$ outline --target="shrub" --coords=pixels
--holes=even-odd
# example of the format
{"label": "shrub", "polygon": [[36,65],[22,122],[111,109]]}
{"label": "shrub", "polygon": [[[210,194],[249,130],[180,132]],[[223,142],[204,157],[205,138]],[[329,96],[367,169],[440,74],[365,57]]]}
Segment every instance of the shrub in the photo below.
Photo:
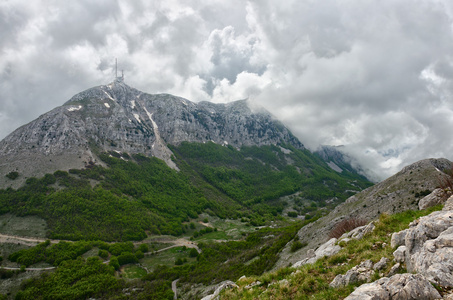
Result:
{"label": "shrub", "polygon": [[308,244],[306,243],[302,243],[299,241],[294,241],[291,246],[291,252],[294,252],[306,246]]}
{"label": "shrub", "polygon": [[120,266],[118,260],[118,258],[114,256],[113,255],[110,259],[109,265],[113,267],[115,270],[119,270]]}
{"label": "shrub", "polygon": [[149,248],[147,244],[140,244],[137,251],[142,251],[140,252],[145,253],[149,252]]}
{"label": "shrub", "polygon": [[135,255],[138,260],[144,258],[144,255],[142,251],[139,250],[135,252]]}
{"label": "shrub", "polygon": [[296,218],[298,214],[296,213],[298,212],[292,211],[291,211],[287,213],[288,217]]}
{"label": "shrub", "polygon": [[19,174],[18,172],[14,171],[11,172],[6,175],[6,177],[12,180],[14,180],[18,178]]}
{"label": "shrub", "polygon": [[367,224],[368,223],[366,220],[362,219],[351,218],[342,221],[335,226],[331,231],[329,234],[330,239],[331,238],[340,238],[343,234],[352,230],[356,228]]}
{"label": "shrub", "polygon": [[438,187],[444,190],[444,191],[448,191],[451,193],[453,190],[453,164],[450,169],[448,169],[444,170],[444,176],[439,176],[438,179],[438,183],[439,181]]}
{"label": "shrub", "polygon": [[120,266],[127,264],[134,263],[138,263],[138,259],[137,258],[133,253],[129,252],[123,252],[122,254],[117,257],[118,262]]}
{"label": "shrub", "polygon": [[99,255],[100,257],[105,259],[107,258],[109,254],[107,250],[99,249],[98,253],[98,257]]}
{"label": "shrub", "polygon": [[191,248],[189,252],[189,256],[192,257],[196,257],[198,256],[198,252],[195,248]]}

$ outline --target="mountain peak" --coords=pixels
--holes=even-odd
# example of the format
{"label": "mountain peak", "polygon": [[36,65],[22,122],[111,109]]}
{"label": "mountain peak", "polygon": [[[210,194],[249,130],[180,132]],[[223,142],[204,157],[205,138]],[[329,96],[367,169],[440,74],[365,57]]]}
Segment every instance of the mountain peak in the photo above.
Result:
{"label": "mountain peak", "polygon": [[131,153],[141,153],[148,156],[154,156],[163,160],[172,168],[178,169],[171,158],[172,154],[167,144],[177,145],[185,141],[205,143],[209,141],[238,148],[242,146],[258,146],[276,144],[288,144],[303,150],[303,145],[287,128],[264,109],[251,109],[247,100],[241,100],[225,104],[217,104],[209,102],[194,103],[186,99],[167,94],[147,94],[127,85],[122,79],[117,79],[109,84],[91,88],[73,96],[69,101],[16,130],[0,142],[0,159],[5,162],[0,168],[0,177],[12,171],[18,171],[28,176],[37,176],[58,170],[67,170],[71,168],[81,168],[93,162],[100,162],[95,153],[112,151]]}

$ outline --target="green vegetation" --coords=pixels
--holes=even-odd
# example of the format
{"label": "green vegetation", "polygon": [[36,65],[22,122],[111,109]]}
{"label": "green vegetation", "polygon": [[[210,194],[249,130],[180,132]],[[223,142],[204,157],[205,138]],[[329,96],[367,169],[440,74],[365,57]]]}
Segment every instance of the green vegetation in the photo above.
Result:
{"label": "green vegetation", "polygon": [[124,278],[129,279],[138,279],[142,278],[147,274],[146,270],[136,265],[127,265],[129,266],[125,266],[122,271],[123,275]]}
{"label": "green vegetation", "polygon": [[[410,222],[441,208],[441,205],[422,211],[408,211],[393,215],[381,215],[374,231],[368,234],[361,240],[352,240],[343,244],[344,248],[338,253],[328,258],[319,259],[316,263],[302,266],[296,270],[291,268],[283,268],[275,272],[266,273],[261,276],[251,276],[237,282],[240,289],[226,290],[220,299],[343,299],[353,291],[355,287],[359,286],[362,282],[344,287],[333,289],[328,284],[339,274],[344,274],[350,269],[365,260],[369,259],[376,263],[383,257],[393,259],[393,250],[390,246],[391,233],[406,229]],[[260,285],[246,290],[245,286],[260,280]],[[393,265],[389,264],[382,272],[387,273]],[[377,272],[374,276],[374,280],[380,278]]]}
{"label": "green vegetation", "polygon": [[17,171],[13,171],[5,175],[8,178],[12,180],[14,180],[18,178],[19,177],[19,173]]}
{"label": "green vegetation", "polygon": [[294,241],[291,246],[290,250],[291,252],[295,252],[300,249],[306,246],[308,244],[304,243],[303,243],[299,241]]}
{"label": "green vegetation", "polygon": [[[119,270],[121,264],[135,263],[139,261],[137,254],[144,250],[143,244],[130,248],[130,243],[118,243],[110,245],[103,242],[62,242],[52,245],[47,242],[38,245],[27,250],[21,250],[9,256],[16,261],[22,261],[34,255],[42,261],[51,261],[59,266],[54,273],[45,273],[41,277],[27,281],[22,286],[22,290],[17,294],[17,299],[49,299],[64,299],[111,298],[120,299],[125,290],[134,290],[127,296],[136,299],[172,299],[171,281],[179,278],[182,283],[200,283],[209,284],[216,283],[229,278],[236,278],[242,275],[258,275],[271,268],[278,258],[277,254],[295,235],[304,223],[298,223],[289,227],[277,229],[265,228],[251,233],[245,240],[220,243],[201,244],[202,251],[200,255],[194,248],[177,247],[164,251],[172,254],[173,264],[155,266],[153,272],[146,274],[146,270],[133,264],[122,268],[123,277],[128,279],[141,278],[143,280],[126,282],[116,277],[114,271]],[[67,253],[75,252],[75,249],[88,249],[85,244],[98,247],[102,250],[107,247],[110,254],[121,252],[118,257],[111,255],[109,265],[105,264],[97,257],[90,257],[84,260],[80,255],[75,259]],[[140,263],[145,266],[151,257],[140,258]],[[163,262],[159,257],[158,261]],[[84,251],[80,250],[78,254]]]}
{"label": "green vegetation", "polygon": [[39,278],[26,281],[22,286],[22,290],[16,295],[16,299],[86,299],[92,297],[108,296],[110,292],[116,291],[123,286],[122,282],[115,278],[113,268],[104,264],[97,258],[88,258],[86,261],[81,259],[67,261],[63,262],[59,268],[53,273],[46,273]]}
{"label": "green vegetation", "polygon": [[330,169],[323,161],[306,150],[298,150],[288,146],[292,153],[285,155],[279,146],[243,147],[240,151],[232,147],[225,147],[212,143],[201,144],[183,143],[177,147],[172,147],[180,172],[171,169],[161,160],[138,155],[119,154],[115,152],[99,154],[101,159],[107,164],[108,168],[92,164],[81,170],[59,171],[40,178],[27,178],[25,186],[15,190],[10,188],[0,191],[0,214],[12,213],[18,216],[39,216],[47,222],[48,228],[47,237],[57,239],[83,240],[126,241],[145,239],[147,233],[179,235],[184,234],[189,228],[185,223],[205,212],[212,216],[247,220],[250,225],[256,226],[263,225],[268,221],[278,219],[286,204],[279,197],[297,192],[301,198],[310,200],[310,205],[302,209],[308,219],[319,215],[321,206],[330,208],[353,193],[348,191],[367,187],[370,183],[354,174],[346,172],[339,174]]}
{"label": "green vegetation", "polygon": [[196,262],[173,267],[167,266],[160,266],[146,276],[143,280],[155,283],[159,280],[164,280],[161,284],[167,284],[174,280],[179,278],[179,283],[194,283],[213,284],[218,283],[224,280],[238,278],[243,275],[247,276],[260,274],[272,268],[278,258],[278,253],[295,235],[304,223],[298,223],[291,226],[277,229],[271,228],[266,228],[250,233],[245,240],[220,243],[198,244],[202,251],[198,256]]}
{"label": "green vegetation", "polygon": [[[51,238],[78,240],[140,240],[146,237],[146,232],[180,235],[184,230],[181,223],[197,216],[208,207],[215,212],[215,203],[209,201],[195,188],[190,184],[185,176],[169,168],[161,160],[135,155],[135,161],[127,162],[104,154],[102,158],[109,164],[109,168],[94,166],[81,170],[72,170],[68,173],[60,171],[47,175],[40,179],[28,178],[25,186],[17,190],[9,189],[0,191],[0,213],[13,212],[20,216],[37,215],[45,219],[48,223]],[[92,188],[88,180],[98,180],[98,185]]]}
{"label": "green vegetation", "polygon": [[332,170],[325,162],[307,150],[298,150],[289,145],[284,146],[291,150],[290,154],[285,155],[279,146],[243,147],[239,151],[230,146],[226,147],[211,143],[202,144],[184,142],[178,147],[172,147],[179,164],[186,163],[206,181],[239,203],[253,208],[258,212],[263,209],[269,213],[281,212],[279,204],[271,208],[267,207],[266,201],[278,199],[279,197],[301,191],[303,197],[317,201],[321,201],[336,197],[343,201],[352,194],[346,190],[357,190],[357,187],[362,188],[368,187],[370,183],[358,175],[347,172],[341,175]]}
{"label": "green vegetation", "polygon": [[117,243],[111,245],[98,241],[83,241],[71,242],[61,241],[56,244],[50,244],[50,241],[46,241],[37,245],[38,246],[20,250],[9,255],[8,258],[11,261],[27,267],[40,262],[44,262],[55,266],[59,266],[64,261],[77,259],[94,247],[99,247],[99,256],[105,259],[109,256],[109,253],[114,256],[109,261],[116,260],[118,262],[119,266],[131,263],[137,263],[140,258],[143,258],[143,250],[148,247],[143,247],[143,244],[136,248],[132,242]]}
{"label": "green vegetation", "polygon": [[[441,207],[436,207],[425,211],[409,211],[394,215],[382,215],[376,225],[376,229],[361,240],[352,240],[343,244],[344,248],[336,255],[318,260],[315,264],[304,266],[296,270],[284,267],[276,272],[263,273],[270,270],[278,258],[278,254],[287,243],[293,240],[293,244],[299,242],[295,234],[307,222],[294,224],[284,228],[264,228],[251,233],[243,240],[220,243],[198,244],[203,253],[198,254],[196,250],[183,247],[176,247],[154,255],[138,259],[137,254],[146,249],[146,244],[133,245],[129,242],[109,245],[103,242],[76,242],[55,244],[43,243],[26,251],[20,251],[12,255],[16,260],[33,254],[47,259],[53,257],[54,264],[61,258],[57,270],[52,273],[46,273],[38,278],[26,281],[16,299],[68,299],[103,298],[121,299],[125,298],[144,299],[172,299],[171,281],[178,279],[181,284],[192,284],[196,283],[213,284],[226,280],[236,280],[246,274],[246,278],[238,282],[240,288],[236,290],[228,290],[221,296],[225,299],[253,299],[262,298],[285,299],[337,299],[347,296],[358,284],[336,289],[330,288],[329,284],[337,274],[343,274],[352,267],[367,259],[377,262],[382,257],[392,258],[393,249],[390,248],[390,233],[406,228],[411,221]],[[112,254],[121,252],[118,257],[111,255],[109,265],[103,264],[99,258],[95,257],[84,259],[79,256],[74,259],[66,254],[79,249],[87,249],[83,243],[88,243]],[[114,270],[120,270],[120,256],[125,264],[137,261],[146,268],[150,267],[148,261],[155,258],[158,263],[165,252],[171,254],[168,264],[152,266],[153,271],[147,274],[145,269],[133,264],[121,268],[122,277],[126,279],[136,279],[124,281],[115,276]],[[248,290],[244,286],[258,280],[262,284]],[[4,276],[15,276],[14,272],[5,272]],[[49,254],[57,252],[60,254],[52,256]],[[384,273],[391,267],[390,263]]]}

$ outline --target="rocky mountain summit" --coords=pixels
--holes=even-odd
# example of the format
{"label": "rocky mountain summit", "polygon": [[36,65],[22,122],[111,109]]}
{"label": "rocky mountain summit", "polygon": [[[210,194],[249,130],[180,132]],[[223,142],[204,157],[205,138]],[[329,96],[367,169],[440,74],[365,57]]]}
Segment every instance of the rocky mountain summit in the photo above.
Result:
{"label": "rocky mountain summit", "polygon": [[[67,170],[73,168],[82,168],[89,164],[100,163],[96,153],[110,151],[132,153],[140,153],[162,159],[172,168],[177,168],[171,158],[172,154],[167,144],[177,145],[184,141],[202,143],[210,141],[220,144],[236,147],[256,145],[289,144],[299,149],[305,148],[301,142],[281,123],[273,118],[270,113],[261,108],[251,108],[247,99],[225,104],[216,104],[208,102],[194,103],[186,99],[166,94],[147,94],[131,87],[118,78],[111,84],[92,88],[73,96],[69,101],[16,130],[0,142],[0,187],[9,184],[19,185],[26,177],[39,176],[59,170]],[[17,181],[11,182],[5,181],[5,175],[13,171],[21,175]]]}

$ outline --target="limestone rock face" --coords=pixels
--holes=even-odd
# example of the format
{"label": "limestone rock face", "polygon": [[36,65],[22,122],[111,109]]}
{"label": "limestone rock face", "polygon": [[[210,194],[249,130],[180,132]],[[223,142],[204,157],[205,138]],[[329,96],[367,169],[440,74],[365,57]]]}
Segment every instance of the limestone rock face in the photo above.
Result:
{"label": "limestone rock face", "polygon": [[382,257],[380,261],[376,263],[373,267],[374,270],[381,270],[385,268],[389,262],[389,259],[385,257]]}
{"label": "limestone rock face", "polygon": [[453,210],[453,196],[450,196],[446,201],[443,208],[443,211],[446,211]]}
{"label": "limestone rock face", "polygon": [[396,262],[403,263],[405,261],[406,251],[406,246],[399,246],[394,252],[393,254]]}
{"label": "limestone rock face", "polygon": [[397,274],[389,278],[385,277],[378,280],[372,283],[362,285],[349,295],[345,300],[385,300],[396,299],[405,300],[414,299],[412,300],[421,299],[439,299],[442,297],[438,292],[424,276],[419,274],[407,274]]}
{"label": "limestone rock face", "polygon": [[404,244],[397,249],[394,253],[395,261],[406,264],[408,272],[416,272],[422,274],[431,282],[444,287],[453,287],[453,210],[441,211],[434,212],[411,223],[409,229],[400,232],[393,235],[398,237],[398,241],[404,236]]}
{"label": "limestone rock face", "polygon": [[308,257],[304,259],[293,264],[292,267],[295,268],[299,267],[306,264],[315,263],[318,259],[323,257],[326,256],[331,256],[337,253],[342,249],[339,245],[336,245],[337,239],[333,238],[328,241],[322,245],[315,251],[311,248],[308,252]]}
{"label": "limestone rock face", "polygon": [[203,300],[211,300],[216,299],[223,290],[230,288],[238,288],[238,285],[231,281],[227,280],[227,281],[220,282],[215,289],[214,293],[206,296],[201,299]]}
{"label": "limestone rock face", "polygon": [[432,282],[445,287],[453,287],[453,211],[438,211],[419,219],[412,223],[405,236],[406,256],[405,263],[409,272],[415,272],[423,274]]}
{"label": "limestone rock face", "polygon": [[423,198],[419,201],[419,209],[422,210],[442,203],[447,199],[446,194],[443,189],[437,188],[432,192],[428,195]]}
{"label": "limestone rock face", "polygon": [[373,269],[373,264],[371,260],[367,260],[347,271],[346,275],[338,274],[334,279],[329,285],[334,288],[344,286],[358,282],[363,281],[369,282],[374,272]]}
{"label": "limestone rock face", "polygon": [[71,168],[82,168],[90,162],[100,163],[93,150],[123,152],[131,154],[140,153],[162,159],[172,168],[177,169],[171,158],[172,152],[166,145],[178,145],[184,141],[202,143],[212,141],[219,144],[236,147],[257,145],[288,144],[300,149],[305,148],[296,137],[281,123],[273,118],[270,113],[261,108],[253,108],[248,101],[242,100],[225,104],[217,104],[206,102],[194,103],[186,99],[166,94],[146,94],[129,86],[120,79],[110,84],[89,89],[74,96],[62,106],[58,107],[15,131],[0,142],[0,187],[5,186],[4,176],[13,170],[19,172],[22,179],[32,176],[36,177],[59,170],[67,170]]}
{"label": "limestone rock face", "polygon": [[394,248],[405,244],[405,238],[407,231],[408,230],[401,230],[403,231],[393,233],[391,239],[391,247]]}

